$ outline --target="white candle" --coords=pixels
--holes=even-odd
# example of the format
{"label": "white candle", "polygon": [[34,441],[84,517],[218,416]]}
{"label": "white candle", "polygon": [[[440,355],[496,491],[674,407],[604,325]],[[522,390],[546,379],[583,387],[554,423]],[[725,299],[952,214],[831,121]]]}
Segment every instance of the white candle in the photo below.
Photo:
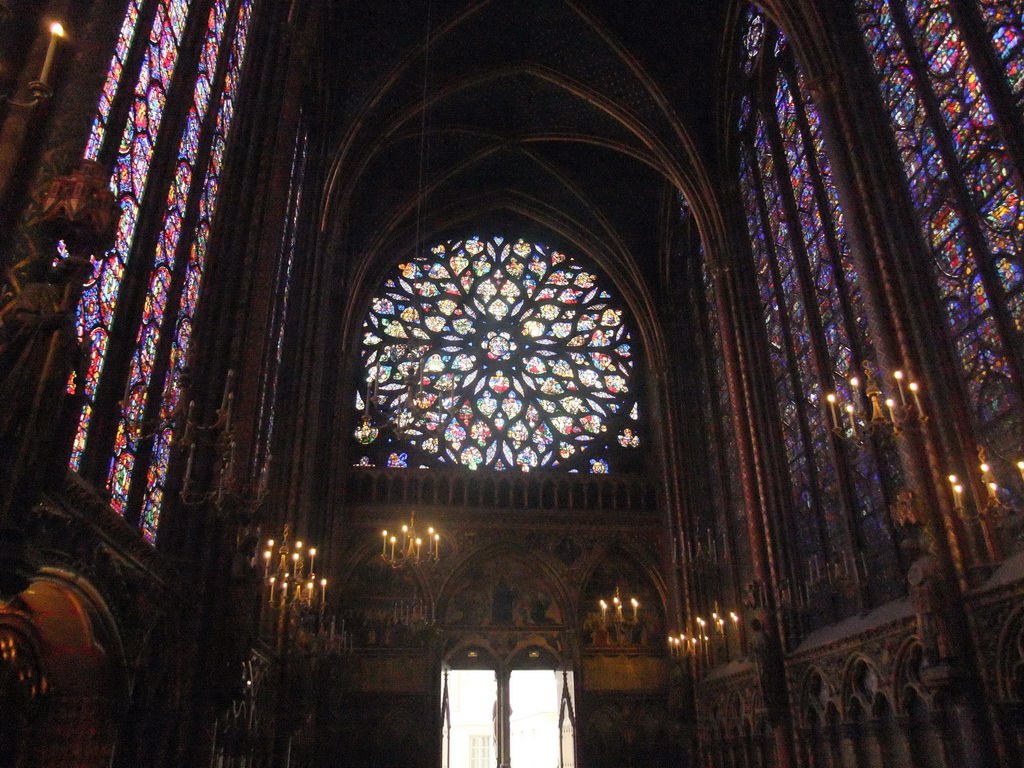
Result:
{"label": "white candle", "polygon": [[382,549],[382,557],[386,556],[387,552],[388,533],[385,529],[382,533],[383,538]]}
{"label": "white candle", "polygon": [[902,382],[904,375],[901,370],[896,370],[893,375],[896,381],[901,404],[904,408],[906,405],[905,394],[902,386]]}
{"label": "white candle", "polygon": [[909,385],[918,413],[919,417],[923,418],[924,414],[919,397],[919,385],[915,382],[911,382]]}
{"label": "white candle", "polygon": [[851,431],[852,437],[857,438],[858,436],[853,404],[846,405],[846,407],[849,417],[851,427]]}
{"label": "white candle", "polygon": [[58,22],[54,22],[49,26],[50,37],[42,69],[39,76],[38,81],[44,85],[48,85],[48,79],[55,56],[56,49],[58,38],[62,38],[65,34],[63,26]]}
{"label": "white candle", "polygon": [[836,407],[837,398],[834,393],[829,393],[826,398],[829,403],[833,429],[839,429],[839,424]]}
{"label": "white candle", "polygon": [[895,401],[891,398],[886,400],[886,405],[887,405],[891,421],[895,425],[897,420],[894,409],[895,405]]}

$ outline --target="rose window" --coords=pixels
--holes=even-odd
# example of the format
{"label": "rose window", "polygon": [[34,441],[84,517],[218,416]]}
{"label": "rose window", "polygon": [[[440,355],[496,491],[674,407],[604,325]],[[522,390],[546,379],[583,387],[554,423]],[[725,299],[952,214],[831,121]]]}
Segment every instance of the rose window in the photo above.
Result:
{"label": "rose window", "polygon": [[[450,242],[433,248],[431,253],[400,265],[375,299],[363,326],[361,383],[356,404],[362,414],[355,438],[378,455],[378,461],[394,466],[460,465],[471,468],[524,469],[561,466],[571,470],[606,472],[617,464],[611,454],[639,446],[632,341],[623,310],[598,276],[562,253],[522,241],[512,243],[499,237]],[[374,464],[368,455],[359,464]]]}

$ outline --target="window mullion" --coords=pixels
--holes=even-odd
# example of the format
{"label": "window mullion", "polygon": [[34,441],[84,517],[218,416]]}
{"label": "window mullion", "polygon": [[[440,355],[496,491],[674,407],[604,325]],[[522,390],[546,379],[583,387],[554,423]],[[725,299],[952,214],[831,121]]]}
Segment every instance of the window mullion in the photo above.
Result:
{"label": "window mullion", "polygon": [[[781,194],[781,203],[785,215],[790,222],[790,244],[794,252],[794,262],[811,337],[811,362],[822,390],[830,383],[834,386],[833,371],[817,306],[817,298],[809,268],[806,245],[802,236],[803,226],[793,194],[792,183],[783,160],[786,156],[778,124],[774,121],[765,119],[765,123],[770,143],[770,150],[775,157],[775,170]],[[844,525],[850,546],[856,551],[862,550],[862,543],[855,517],[855,495],[850,481],[851,469],[847,464],[845,455],[839,450],[835,436],[830,431],[827,440],[833,464],[836,468],[839,488],[839,501],[842,506]],[[863,585],[858,578],[860,597],[864,602]],[[805,392],[797,398],[802,403],[806,403],[807,397]],[[814,456],[812,460],[817,462],[822,457]],[[808,448],[814,444],[809,437]],[[826,417],[821,412],[822,424]],[[794,367],[799,364],[794,358]],[[811,428],[807,423],[808,435]]]}
{"label": "window mullion", "polygon": [[[218,120],[218,108],[226,74],[236,18],[233,2],[226,9],[227,18],[218,48],[216,69],[209,81],[210,91],[198,137],[200,146],[192,163],[190,183],[184,194],[184,214],[180,223],[181,235],[176,245],[171,280],[167,289],[167,303],[159,324],[159,339],[146,390],[146,405],[143,425],[158,424],[161,428],[139,440],[136,452],[135,465],[126,507],[126,519],[134,523],[138,522],[147,485],[149,465],[153,459],[154,442],[161,429],[176,427],[163,423],[169,419],[177,419],[181,414],[163,414],[165,394],[170,386],[181,390],[183,382],[169,382],[168,375],[173,363],[172,356],[174,333],[180,310],[180,297],[185,288],[190,253],[194,244],[199,215],[199,201],[206,186],[213,140]],[[174,180],[170,194],[182,193],[174,188]]]}
{"label": "window mullion", "polygon": [[[819,158],[811,138],[813,134],[801,88],[793,86],[792,91],[802,143],[814,183],[814,191],[832,266],[844,324],[851,347],[853,368],[855,372],[861,369],[870,352],[870,341],[862,336],[853,305],[854,299],[852,295],[853,285],[848,281],[843,262],[838,223],[834,217],[830,201],[825,190],[825,182],[819,163]],[[884,447],[875,436],[864,444],[865,455],[859,458],[867,460],[861,467],[878,474],[879,479],[899,480],[899,470],[883,457]],[[884,505],[884,510],[876,510],[883,518],[892,541],[897,541],[890,517],[885,512],[892,504],[890,483],[880,481],[877,485]],[[842,444],[836,441],[835,451],[843,453],[849,466],[854,472],[857,456],[847,454]],[[798,75],[794,72],[790,82],[800,83]]]}
{"label": "window mullion", "polygon": [[813,134],[807,115],[802,89],[795,86],[800,82],[796,73],[791,73],[789,78],[796,111],[801,140],[814,184],[813,189],[828,251],[824,256],[831,262],[844,325],[848,330],[847,334],[852,354],[852,369],[856,371],[861,369],[863,361],[869,359],[869,351],[857,320],[857,315],[854,309],[851,288],[842,259],[843,249],[838,238],[839,229],[825,187],[818,156],[813,143],[809,138]]}
{"label": "window mullion", "polygon": [[[160,33],[155,40],[149,29],[141,42],[145,43],[143,71],[148,79],[134,78],[130,101],[131,117],[122,137],[118,136],[118,158],[112,180],[122,209],[115,246],[96,261],[93,284],[86,286],[79,307],[79,332],[101,340],[90,351],[90,365],[94,372],[87,377],[85,390],[87,396],[76,442],[84,438],[84,449],[71,463],[98,486],[107,482],[116,439],[116,426],[122,412],[125,389],[137,331],[146,298],[145,290],[164,201],[162,194],[174,173],[167,157],[175,152],[183,121],[175,108],[186,93],[182,75],[191,66],[192,52],[188,45],[200,33],[193,3],[159,0],[153,29]],[[91,306],[101,307],[100,311],[84,312]]]}
{"label": "window mullion", "polygon": [[[752,135],[747,141],[751,158],[750,170],[760,213],[763,241],[766,251],[766,260],[771,276],[775,303],[778,309],[778,319],[783,342],[786,362],[784,374],[789,381],[798,418],[798,429],[811,489],[819,488],[817,465],[810,454],[813,443],[809,424],[805,413],[806,399],[798,395],[803,389],[799,376],[792,331],[782,290],[782,280],[778,265],[778,256],[769,223],[771,214],[766,201],[760,166],[756,157],[755,141]],[[812,492],[810,496],[819,551],[824,554],[828,552],[829,535],[824,523],[824,512],[822,508],[820,494]],[[794,479],[790,476],[791,496],[790,504],[793,504]],[[787,455],[786,460],[788,466],[791,458]]]}

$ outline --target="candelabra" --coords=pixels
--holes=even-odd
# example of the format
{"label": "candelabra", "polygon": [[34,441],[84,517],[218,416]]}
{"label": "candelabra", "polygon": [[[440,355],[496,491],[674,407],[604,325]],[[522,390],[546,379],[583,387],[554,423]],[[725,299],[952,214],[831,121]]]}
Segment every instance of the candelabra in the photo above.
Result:
{"label": "candelabra", "polygon": [[[340,632],[337,631],[333,617],[329,623],[325,618],[327,579],[317,575],[315,568],[317,548],[304,545],[302,541],[291,541],[291,526],[285,525],[280,543],[270,538],[263,553],[264,567],[264,584],[267,604],[271,607],[278,650],[291,650],[291,646],[301,647],[312,652],[342,653],[351,651],[351,640],[345,630],[344,621]],[[288,633],[293,625],[296,631]]]}
{"label": "candelabra", "polygon": [[[30,95],[28,101],[15,98],[11,95],[3,95],[1,98],[13,106],[24,108],[32,107],[52,97],[53,91],[49,82],[49,78],[55,58],[57,50],[58,41],[65,37],[66,33],[62,24],[55,21],[49,25],[49,32],[50,36],[41,71],[37,79],[29,82],[26,87]],[[0,21],[10,14],[9,6],[0,4]]]}
{"label": "candelabra", "polygon": [[382,429],[389,429],[398,436],[403,438],[420,437],[440,429],[459,406],[459,398],[454,395],[455,381],[451,376],[435,375],[444,373],[445,367],[439,356],[427,345],[416,347],[398,345],[382,349],[376,364],[370,369],[362,418],[353,435],[360,444],[368,445],[376,440]]}
{"label": "candelabra", "polygon": [[[862,381],[857,375],[849,379],[852,394],[850,403],[841,404],[837,393],[831,392],[826,395],[834,434],[841,438],[847,438],[860,443],[864,434],[878,433],[887,430],[897,434],[914,417],[923,422],[927,419],[920,400],[920,385],[915,381],[910,381],[904,389],[905,373],[899,369],[892,374],[898,398],[888,397],[880,385],[875,369],[869,361],[863,361],[862,368],[864,374],[863,393],[867,399],[869,411],[862,410],[860,396]],[[840,406],[845,411],[846,419],[840,418],[839,411]],[[912,405],[907,400],[906,391],[911,393]]]}
{"label": "candelabra", "polygon": [[[382,547],[381,558],[393,568],[437,562],[440,557],[440,533],[433,527],[428,527],[425,538],[417,533],[416,528],[415,511],[412,511],[409,523],[401,525],[398,533],[389,534],[388,530],[382,530]],[[426,546],[424,553],[424,542]]]}
{"label": "candelabra", "polygon": [[731,610],[720,614],[717,601],[709,621],[700,616],[695,616],[692,624],[685,632],[668,636],[668,645],[670,656],[674,658],[693,658],[698,666],[706,669],[715,665],[719,650],[724,650],[726,662],[731,659],[729,640],[730,634],[738,639],[740,653],[744,652],[744,639],[739,630],[741,619],[738,612]]}
{"label": "candelabra", "polygon": [[[254,488],[240,483],[236,475],[237,459],[237,445],[233,423],[234,397],[233,389],[235,374],[233,370],[228,370],[220,406],[212,423],[204,424],[197,422],[194,417],[195,401],[189,403],[182,443],[187,449],[186,467],[182,483],[181,498],[186,505],[197,506],[212,500],[218,509],[235,502],[240,506],[252,511],[257,510],[263,503],[267,495],[268,474],[271,458],[268,454]],[[198,433],[217,433],[217,444],[221,453],[219,474],[215,486],[208,492],[202,493],[195,491],[193,473]]]}
{"label": "candelabra", "polygon": [[[609,600],[613,609],[611,623],[614,626],[629,626],[636,625],[638,621],[638,615],[640,604],[638,600],[634,597],[629,598],[629,602],[632,607],[632,611],[629,617],[624,616],[623,603],[620,594],[620,589],[616,586],[614,596]],[[607,627],[609,623],[608,613],[609,611],[609,601],[600,598],[599,603],[601,610],[601,618],[602,626]]]}

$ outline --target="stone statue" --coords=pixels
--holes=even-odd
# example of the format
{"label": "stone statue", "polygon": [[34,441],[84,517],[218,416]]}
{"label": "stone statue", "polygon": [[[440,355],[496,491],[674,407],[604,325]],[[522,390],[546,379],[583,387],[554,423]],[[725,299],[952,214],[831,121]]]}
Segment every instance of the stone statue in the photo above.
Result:
{"label": "stone statue", "polygon": [[[5,406],[0,412],[0,526],[14,510],[25,512],[38,490],[37,481],[46,475],[46,457],[54,455],[53,442],[59,438],[69,378],[82,357],[74,318],[84,283],[93,272],[90,255],[98,255],[112,245],[120,210],[107,184],[109,175],[97,164],[86,160],[71,174],[54,179],[37,202],[30,228],[46,236],[47,244],[10,268],[0,298],[0,400]],[[69,255],[57,260],[56,241],[63,240]]]}
{"label": "stone statue", "polygon": [[907,576],[910,596],[916,615],[918,634],[922,644],[925,666],[936,666],[947,662],[955,656],[952,635],[952,622],[949,590],[940,563],[919,538],[910,538],[903,542],[903,550],[911,562]]}

